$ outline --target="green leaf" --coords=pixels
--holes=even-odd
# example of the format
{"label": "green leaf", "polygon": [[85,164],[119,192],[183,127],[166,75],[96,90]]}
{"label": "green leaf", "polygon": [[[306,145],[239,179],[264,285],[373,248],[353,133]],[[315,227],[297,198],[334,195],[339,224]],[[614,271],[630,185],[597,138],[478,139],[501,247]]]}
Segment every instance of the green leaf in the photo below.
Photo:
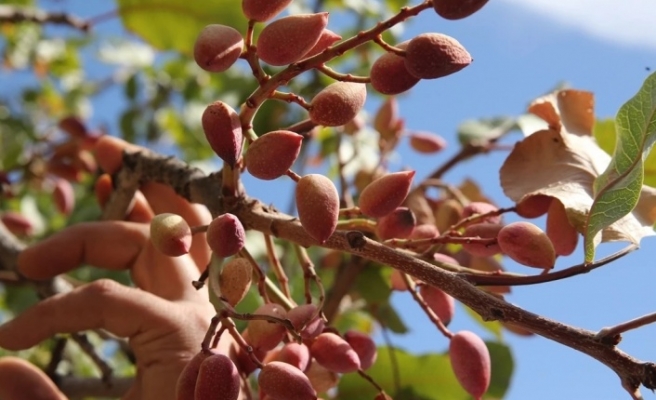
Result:
{"label": "green leaf", "polygon": [[584,249],[586,263],[593,262],[595,254],[596,237],[599,232],[631,212],[636,205],[642,189],[644,174],[644,161],[656,140],[656,72],[647,78],[639,92],[621,107],[616,118],[617,135],[617,142],[612,159],[606,170],[595,181],[594,186],[595,198],[586,222]]}
{"label": "green leaf", "polygon": [[[459,384],[451,368],[450,361],[448,355],[432,353],[423,355],[414,355],[399,349],[394,349],[394,358],[390,356],[390,347],[379,347],[377,361],[367,372],[383,389],[395,399],[465,400],[471,399],[470,397]],[[338,389],[339,400],[372,399],[376,396],[377,392],[372,386],[357,374],[347,374],[342,376]],[[396,369],[400,383],[399,392],[396,391],[394,377]]]}
{"label": "green leaf", "polygon": [[[599,146],[606,152],[612,155],[615,148],[616,136],[615,121],[612,117],[607,119],[596,121],[594,128],[593,134]],[[652,187],[656,187],[656,152],[650,152],[646,159],[644,161],[644,179],[643,184]]]}
{"label": "green leaf", "polygon": [[484,398],[494,398],[499,399],[503,398],[509,387],[514,367],[514,360],[510,348],[502,343],[486,341],[486,345],[490,353],[491,359],[491,379],[490,386]]}
{"label": "green leaf", "polygon": [[221,24],[233,27],[241,32],[246,32],[247,22],[241,10],[241,0],[201,1],[177,0],[118,0],[118,12],[126,28],[139,36],[154,47],[163,50],[175,50],[187,55],[191,55],[196,37],[205,26],[211,24]]}
{"label": "green leaf", "polygon": [[137,74],[132,74],[125,84],[124,90],[125,96],[131,101],[135,101],[139,91],[140,82],[138,81]]}
{"label": "green leaf", "polygon": [[497,118],[473,120],[466,121],[460,124],[457,130],[457,133],[460,143],[464,145],[469,144],[473,145],[487,143],[489,140],[498,138],[503,134],[507,133],[508,129],[515,127],[515,120],[508,117],[497,117]]}
{"label": "green leaf", "polygon": [[403,334],[409,331],[403,322],[401,318],[389,302],[376,305],[369,305],[369,309],[372,315],[374,315],[381,325],[389,329],[396,334]]}
{"label": "green leaf", "polygon": [[358,295],[367,301],[368,304],[375,303],[380,303],[387,302],[391,294],[389,286],[389,274],[392,272],[387,268],[383,268],[378,264],[372,263],[368,263],[366,267],[357,275],[354,286],[355,291],[354,295]]}
{"label": "green leaf", "polygon": [[469,315],[474,319],[476,323],[485,329],[490,332],[499,340],[503,339],[502,338],[503,327],[499,321],[484,321],[481,316],[474,311],[468,307],[464,307],[468,315]]}

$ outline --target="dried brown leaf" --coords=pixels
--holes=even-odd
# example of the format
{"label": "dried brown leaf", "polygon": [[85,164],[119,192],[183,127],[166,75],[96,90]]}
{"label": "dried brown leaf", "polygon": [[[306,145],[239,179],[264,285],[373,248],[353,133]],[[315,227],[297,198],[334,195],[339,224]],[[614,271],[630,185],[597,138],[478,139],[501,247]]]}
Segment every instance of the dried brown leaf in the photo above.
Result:
{"label": "dried brown leaf", "polygon": [[[593,185],[595,178],[605,170],[610,161],[611,157],[600,148],[592,137],[573,134],[563,130],[561,132],[551,129],[536,132],[515,145],[500,171],[501,184],[505,194],[517,203],[527,196],[541,194],[558,198],[565,207],[569,218],[579,232],[583,232],[587,214],[593,202]],[[656,221],[656,189],[644,186],[640,199],[634,211],[602,231],[602,242],[617,241],[627,241],[638,244],[642,237],[654,235],[652,227]]]}

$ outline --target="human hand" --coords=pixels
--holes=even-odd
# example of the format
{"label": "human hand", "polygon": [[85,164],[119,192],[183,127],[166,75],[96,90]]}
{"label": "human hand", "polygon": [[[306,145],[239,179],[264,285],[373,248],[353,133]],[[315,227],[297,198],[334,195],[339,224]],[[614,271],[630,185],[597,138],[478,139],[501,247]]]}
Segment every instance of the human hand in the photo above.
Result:
{"label": "human hand", "polygon": [[[112,270],[129,270],[136,287],[128,287],[111,280],[98,280],[44,300],[0,327],[0,347],[11,350],[27,349],[58,333],[70,333],[93,329],[104,329],[118,336],[128,338],[136,359],[137,374],[135,382],[123,399],[174,399],[177,377],[191,357],[199,351],[201,342],[215,313],[209,301],[206,289],[196,290],[191,284],[209,262],[210,253],[203,233],[194,235],[190,253],[176,258],[165,256],[153,247],[149,239],[149,222],[155,214],[170,212],[179,214],[192,226],[208,224],[212,217],[204,207],[187,203],[166,186],[150,183],[141,187],[127,221],[113,221],[82,223],[66,229],[23,251],[18,258],[19,271],[28,278],[38,280],[51,278],[85,264]],[[14,359],[0,362],[0,399],[25,399],[25,392],[16,391],[16,385],[26,382],[25,390],[37,390],[44,399],[64,399],[62,395],[45,375]],[[96,146],[96,156],[101,167],[110,174],[120,169],[123,150],[139,149],[115,138],[102,137]],[[98,182],[96,191],[102,203],[107,197],[112,183],[105,177]],[[227,354],[231,341],[222,339],[219,350]]]}

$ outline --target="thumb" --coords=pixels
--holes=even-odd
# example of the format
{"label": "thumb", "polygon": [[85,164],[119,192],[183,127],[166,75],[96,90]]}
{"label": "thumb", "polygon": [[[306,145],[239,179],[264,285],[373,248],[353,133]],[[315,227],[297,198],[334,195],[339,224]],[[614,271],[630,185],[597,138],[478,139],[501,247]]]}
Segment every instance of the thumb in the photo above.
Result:
{"label": "thumb", "polygon": [[27,361],[13,357],[0,358],[0,400],[66,400],[66,398],[45,373]]}

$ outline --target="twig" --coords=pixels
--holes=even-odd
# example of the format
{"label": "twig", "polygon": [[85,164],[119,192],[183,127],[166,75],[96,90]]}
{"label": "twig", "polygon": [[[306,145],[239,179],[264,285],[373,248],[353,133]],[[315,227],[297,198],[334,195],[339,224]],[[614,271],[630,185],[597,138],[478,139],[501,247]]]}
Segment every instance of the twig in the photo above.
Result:
{"label": "twig", "polygon": [[245,247],[240,250],[239,254],[244,258],[249,261],[253,269],[258,277],[258,291],[265,303],[270,303],[271,301],[266,290],[266,283],[265,285],[266,276],[255,259],[252,256],[248,250]]}
{"label": "twig", "polygon": [[304,275],[306,304],[312,304],[312,297],[310,289],[310,282],[313,281],[315,282],[319,291],[319,298],[318,310],[322,310],[325,299],[325,292],[321,280],[317,274],[313,263],[304,248],[296,244],[294,244],[295,253],[303,270]]}
{"label": "twig", "polygon": [[220,317],[217,315],[211,319],[210,325],[207,331],[201,344],[201,350],[206,351],[210,349],[213,342],[213,339],[217,331],[220,321]]}
{"label": "twig", "polygon": [[404,7],[395,15],[388,19],[377,24],[373,27],[337,44],[314,56],[297,63],[292,64],[280,72],[273,76],[252,93],[242,106],[239,112],[242,125],[251,125],[256,112],[263,103],[278,87],[290,81],[295,77],[304,72],[318,67],[349,50],[361,45],[372,40],[387,30],[411,17],[416,15],[432,6],[432,2],[427,0],[413,7]]}
{"label": "twig", "polygon": [[279,91],[275,91],[269,98],[283,101],[289,103],[295,103],[297,104],[306,110],[310,110],[310,104],[302,97],[293,93],[283,92]]}
{"label": "twig", "polygon": [[590,264],[581,263],[571,267],[561,270],[544,274],[525,276],[512,275],[504,273],[490,274],[478,274],[464,273],[458,274],[464,279],[477,286],[521,286],[538,284],[555,281],[586,273],[611,263],[638,249],[637,245],[632,244],[617,252]]}
{"label": "twig", "polygon": [[426,314],[431,321],[436,327],[447,339],[451,339],[453,335],[444,324],[434,311],[430,308],[421,295],[421,294],[416,291],[416,286],[412,279],[409,275],[405,273],[401,273],[402,277],[407,288],[413,298],[419,305]]}
{"label": "twig", "polygon": [[264,234],[264,240],[266,245],[267,255],[271,266],[281,287],[282,292],[288,299],[292,299],[289,285],[289,280],[280,261],[275,253],[275,249],[273,240],[272,236]]}
{"label": "twig", "polygon": [[497,244],[497,238],[465,237],[447,235],[443,235],[434,238],[418,239],[389,239],[384,241],[383,243],[391,247],[408,249],[430,245],[439,244],[478,244],[486,246]]}
{"label": "twig", "polygon": [[356,372],[362,377],[372,385],[380,392],[384,392],[384,391],[380,385],[376,383],[374,379],[363,371],[364,370],[360,369]]}
{"label": "twig", "polygon": [[283,325],[291,335],[300,343],[303,341],[300,335],[296,330],[289,319],[284,319],[270,315],[262,314],[238,313],[233,307],[226,303],[224,310],[221,311],[221,315],[222,321],[227,318],[230,318],[247,321],[256,320],[263,320],[272,323]]}
{"label": "twig", "polygon": [[241,335],[237,329],[235,323],[229,318],[222,318],[222,325],[225,326],[228,331],[237,343],[243,350],[247,352],[252,362],[259,368],[263,368],[265,366],[263,364],[255,354],[253,347],[249,345]]}
{"label": "twig", "polygon": [[432,179],[427,179],[421,182],[419,186],[423,189],[431,187],[436,187],[442,189],[448,193],[452,197],[457,200],[460,204],[467,205],[470,201],[462,192],[460,189],[453,185],[445,183],[439,179],[434,179],[430,178]]}
{"label": "twig", "polygon": [[321,65],[316,67],[316,69],[325,75],[338,81],[360,83],[371,83],[371,77],[355,76],[350,74],[346,74],[340,73],[336,71],[325,65]]}
{"label": "twig", "polygon": [[354,201],[350,191],[349,186],[344,173],[344,167],[347,165],[348,161],[346,162],[342,161],[340,154],[341,147],[344,135],[337,134],[337,150],[335,154],[337,159],[338,174],[340,186],[339,187],[340,209],[340,218],[342,215],[342,209],[350,208],[354,207]]}
{"label": "twig", "polygon": [[[637,392],[641,384],[650,389],[656,388],[656,364],[638,360],[610,345],[602,343],[596,338],[596,332],[573,327],[527,311],[482,291],[462,276],[442,269],[407,253],[376,242],[357,232],[347,232],[338,230],[321,246],[353,254],[364,259],[388,265],[441,289],[474,310],[485,320],[499,320],[512,323],[552,340],[582,352],[598,360],[616,372],[625,388],[631,393]],[[143,179],[169,184],[178,194],[192,202],[205,204],[214,215],[230,212],[236,215],[247,229],[253,229],[306,247],[319,245],[312,237],[308,236],[298,220],[245,196],[234,204],[226,202],[222,197],[213,176],[181,180],[179,175],[174,180],[170,173],[168,164],[177,164],[166,157],[140,154],[124,156],[124,169],[130,174],[137,170],[150,170],[150,175],[143,175]],[[171,185],[180,181],[186,182],[185,186]],[[190,167],[189,173],[196,173]],[[353,270],[353,265],[345,270]]]}
{"label": "twig", "polygon": [[616,344],[619,343],[620,335],[625,332],[656,322],[656,312],[655,312],[619,324],[611,327],[607,327],[603,328],[597,333],[596,337],[600,340],[605,342],[610,339],[612,343]]}
{"label": "twig", "polygon": [[387,326],[382,326],[381,332],[384,340],[387,346],[390,359],[390,363],[392,367],[392,378],[394,386],[395,392],[399,391],[401,387],[399,366],[398,361],[396,355],[396,349],[392,345],[391,339],[388,330]]}
{"label": "twig", "polygon": [[31,22],[42,24],[50,23],[54,24],[67,25],[86,33],[91,29],[91,23],[80,18],[63,12],[49,12],[44,10],[4,5],[0,5],[0,23],[8,23]]}
{"label": "twig", "polygon": [[107,383],[111,381],[114,372],[111,366],[106,362],[102,358],[96,351],[95,347],[90,343],[86,334],[82,333],[72,333],[71,338],[92,361],[96,366],[100,370],[101,374],[102,381]]}
{"label": "twig", "polygon": [[342,262],[334,279],[334,283],[330,288],[327,294],[326,300],[324,304],[323,311],[326,318],[329,323],[334,320],[342,300],[348,293],[351,289],[358,275],[365,269],[366,261],[355,255],[351,255],[350,260]]}
{"label": "twig", "polygon": [[48,376],[55,376],[56,371],[59,365],[63,358],[64,352],[68,339],[69,338],[63,337],[55,337],[55,342],[50,355],[50,360],[44,371]]}

